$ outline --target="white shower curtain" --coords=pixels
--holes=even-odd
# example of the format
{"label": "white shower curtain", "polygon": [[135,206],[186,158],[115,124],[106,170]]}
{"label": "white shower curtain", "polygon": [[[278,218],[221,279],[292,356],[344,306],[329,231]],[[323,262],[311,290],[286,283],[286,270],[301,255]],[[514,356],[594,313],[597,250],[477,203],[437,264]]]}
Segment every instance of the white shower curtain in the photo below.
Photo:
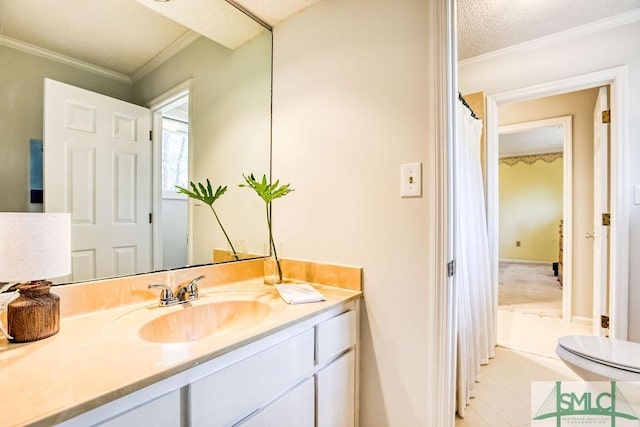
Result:
{"label": "white shower curtain", "polygon": [[475,382],[479,380],[480,364],[486,364],[494,355],[495,338],[493,327],[494,323],[493,294],[490,270],[485,204],[480,154],[480,141],[482,130],[482,122],[472,117],[469,109],[458,101],[457,134],[455,152],[455,201],[456,205],[455,224],[456,228],[455,255],[456,264],[455,283],[458,320],[457,349],[457,412],[463,418],[465,414],[465,409],[474,393]]}

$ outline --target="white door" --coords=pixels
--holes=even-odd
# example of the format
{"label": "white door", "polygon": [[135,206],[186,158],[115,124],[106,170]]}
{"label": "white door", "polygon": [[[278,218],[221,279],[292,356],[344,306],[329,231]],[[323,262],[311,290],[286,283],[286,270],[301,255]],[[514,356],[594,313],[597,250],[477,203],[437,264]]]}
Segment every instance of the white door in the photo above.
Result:
{"label": "white door", "polygon": [[601,87],[599,91],[594,110],[594,204],[593,261],[593,334],[602,336],[606,335],[607,330],[601,327],[600,315],[608,315],[608,299],[609,231],[610,227],[603,224],[603,214],[609,213],[609,175],[608,171],[609,131],[609,123],[603,123],[603,112],[608,110],[608,102],[607,87]]}
{"label": "white door", "polygon": [[151,167],[150,114],[149,109],[45,78],[44,117],[44,207],[45,212],[70,212],[72,220],[72,274],[65,279],[76,281],[146,272],[151,270]]}

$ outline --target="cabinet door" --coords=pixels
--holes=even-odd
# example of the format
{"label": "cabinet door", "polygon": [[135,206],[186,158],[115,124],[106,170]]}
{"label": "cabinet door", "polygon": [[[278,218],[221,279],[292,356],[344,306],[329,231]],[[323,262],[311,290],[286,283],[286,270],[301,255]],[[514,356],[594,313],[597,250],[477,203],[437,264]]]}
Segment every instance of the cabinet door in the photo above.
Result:
{"label": "cabinet door", "polygon": [[355,420],[355,361],[354,350],[350,350],[338,359],[321,370],[316,374],[317,378],[317,427],[353,427]]}
{"label": "cabinet door", "polygon": [[313,427],[315,419],[314,386],[314,382],[313,378],[309,378],[260,412],[246,421],[240,424],[243,427]]}

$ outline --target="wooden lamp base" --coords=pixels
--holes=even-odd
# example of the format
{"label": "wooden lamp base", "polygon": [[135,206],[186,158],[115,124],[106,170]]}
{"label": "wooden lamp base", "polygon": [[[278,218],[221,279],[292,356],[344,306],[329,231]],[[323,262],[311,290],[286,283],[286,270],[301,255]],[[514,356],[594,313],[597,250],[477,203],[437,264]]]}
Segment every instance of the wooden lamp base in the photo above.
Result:
{"label": "wooden lamp base", "polygon": [[57,295],[50,293],[51,282],[42,280],[18,285],[19,297],[9,303],[7,310],[8,333],[12,337],[11,342],[20,343],[35,341],[55,335],[59,331],[60,321],[60,300]]}

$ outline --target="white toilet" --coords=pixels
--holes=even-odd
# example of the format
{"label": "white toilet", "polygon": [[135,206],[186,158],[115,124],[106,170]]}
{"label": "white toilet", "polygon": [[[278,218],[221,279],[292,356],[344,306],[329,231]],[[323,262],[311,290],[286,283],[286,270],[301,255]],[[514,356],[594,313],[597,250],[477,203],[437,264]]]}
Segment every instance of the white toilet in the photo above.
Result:
{"label": "white toilet", "polygon": [[562,361],[585,381],[640,381],[640,343],[595,336],[566,336],[559,338],[556,352]]}

